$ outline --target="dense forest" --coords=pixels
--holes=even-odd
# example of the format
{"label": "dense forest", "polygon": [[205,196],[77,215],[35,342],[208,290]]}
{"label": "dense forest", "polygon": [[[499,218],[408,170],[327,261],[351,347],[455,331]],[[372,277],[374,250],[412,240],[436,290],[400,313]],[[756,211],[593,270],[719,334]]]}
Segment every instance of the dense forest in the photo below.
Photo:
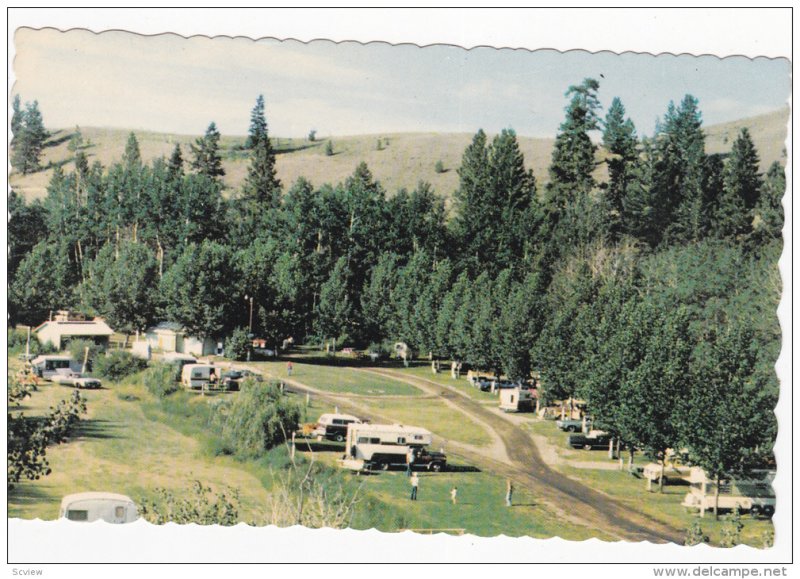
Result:
{"label": "dense forest", "polygon": [[[278,343],[288,335],[308,344],[336,338],[338,345],[378,348],[405,340],[416,352],[463,361],[471,367],[516,378],[540,377],[542,395],[551,400],[577,396],[587,400],[598,424],[622,440],[660,454],[683,443],[713,476],[769,460],[778,425],[772,412],[779,393],[774,370],[782,339],[776,311],[782,290],[777,264],[782,248],[784,169],[777,163],[759,174],[759,157],[747,129],[742,129],[726,155],[706,155],[699,101],[690,95],[668,108],[651,138],[641,138],[618,98],[604,111],[597,97],[598,81],[589,78],[567,90],[565,116],[556,138],[547,184],[538,183],[526,166],[512,129],[491,138],[479,130],[464,152],[452,209],[427,183],[389,195],[362,162],[343,183],[315,185],[302,178],[287,186],[276,179],[274,146],[269,136],[263,97],[254,106],[246,147],[251,161],[242,190],[223,192],[218,130],[213,122],[188,152],[176,147],[171,157],[143,163],[135,135],[131,134],[122,160],[108,167],[89,163],[77,145],[74,171],[55,170],[44,201],[28,203],[12,190],[9,201],[9,323],[39,325],[52,310],[70,307],[105,317],[116,332],[133,333],[163,319],[178,322],[197,335],[223,338],[249,326],[250,299],[254,305],[253,333]],[[18,171],[34,171],[39,160],[24,127],[41,125],[39,108],[17,104],[19,142],[34,152],[16,155]],[[607,163],[608,181],[598,183],[595,170],[599,162]],[[602,135],[603,161],[592,135]]]}

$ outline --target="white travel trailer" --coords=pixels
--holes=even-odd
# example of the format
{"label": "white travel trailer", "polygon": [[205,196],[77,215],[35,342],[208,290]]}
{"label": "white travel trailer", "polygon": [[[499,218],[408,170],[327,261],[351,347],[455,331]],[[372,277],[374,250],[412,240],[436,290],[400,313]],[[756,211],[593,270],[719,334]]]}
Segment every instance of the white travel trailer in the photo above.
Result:
{"label": "white travel trailer", "polygon": [[187,388],[207,390],[219,387],[221,378],[224,368],[210,364],[188,364],[183,366],[181,377],[182,385]]}
{"label": "white travel trailer", "polygon": [[392,465],[406,465],[408,454],[411,449],[418,450],[432,444],[432,434],[427,430],[420,427],[395,424],[390,425],[350,423],[347,430],[345,466],[358,470],[365,467],[387,469]]}
{"label": "white travel trailer", "polygon": [[59,374],[80,374],[81,370],[81,364],[67,355],[41,355],[31,360],[31,365],[35,374],[41,378],[51,380]]}
{"label": "white travel trailer", "polygon": [[499,407],[502,410],[508,412],[528,412],[532,410],[533,406],[533,400],[531,390],[526,388],[516,387],[509,389],[501,389],[499,393],[500,402]]}
{"label": "white travel trailer", "polygon": [[[775,475],[775,471],[751,471],[747,479],[725,480],[720,481],[718,496],[718,510],[727,511],[736,509],[756,515],[763,515],[770,517],[774,514],[776,501],[772,485]],[[699,467],[692,467],[689,475],[690,491],[686,496],[682,505],[689,510],[697,510],[702,517],[709,510],[713,511],[717,493],[717,483],[707,477],[705,471]]]}
{"label": "white travel trailer", "polygon": [[139,518],[138,510],[134,502],[128,497],[124,495],[104,492],[85,492],[66,496],[62,499],[59,516],[72,521],[87,522],[102,520],[109,523],[120,524],[134,522]]}

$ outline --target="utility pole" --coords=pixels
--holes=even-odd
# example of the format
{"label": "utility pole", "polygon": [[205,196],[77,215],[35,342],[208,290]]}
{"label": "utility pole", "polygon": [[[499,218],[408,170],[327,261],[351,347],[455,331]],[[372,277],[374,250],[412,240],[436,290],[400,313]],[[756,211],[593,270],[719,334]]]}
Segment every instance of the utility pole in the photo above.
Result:
{"label": "utility pole", "polygon": [[249,322],[248,339],[249,341],[247,353],[247,361],[249,362],[251,359],[252,341],[254,336],[252,332],[253,318],[253,296],[245,295],[245,301],[249,301]]}

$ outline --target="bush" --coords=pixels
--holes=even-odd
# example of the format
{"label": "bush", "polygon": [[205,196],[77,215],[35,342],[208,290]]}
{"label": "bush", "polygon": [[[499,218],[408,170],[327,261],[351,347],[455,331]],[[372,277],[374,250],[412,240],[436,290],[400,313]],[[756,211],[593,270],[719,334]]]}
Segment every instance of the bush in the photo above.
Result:
{"label": "bush", "polygon": [[328,140],[326,147],[325,152],[327,156],[333,156],[334,154],[333,144],[331,140]]}
{"label": "bush", "polygon": [[435,165],[435,172],[439,174],[444,173],[445,169],[442,161],[438,160]]}
{"label": "bush", "polygon": [[145,372],[143,378],[143,383],[147,390],[158,398],[163,398],[179,390],[179,385],[175,380],[175,370],[173,366],[168,364],[156,364]]}
{"label": "bush", "polygon": [[97,359],[102,352],[102,348],[91,340],[78,339],[74,340],[71,340],[68,345],[68,350],[72,358],[81,364],[85,354],[85,349],[89,347],[88,358],[88,368],[92,368],[93,361]]}
{"label": "bush", "polygon": [[241,388],[240,394],[232,401],[227,400],[215,406],[211,424],[220,432],[225,447],[241,457],[248,458],[261,456],[269,449],[283,442],[298,428],[301,414],[299,406],[285,397],[275,383],[258,382],[253,380],[246,380]]}
{"label": "bush", "polygon": [[[8,329],[8,350],[10,354],[24,353],[27,340],[27,331],[12,329]],[[30,353],[34,355],[42,353],[43,349],[36,335],[32,333],[30,337]],[[53,344],[47,343],[52,347]]]}
{"label": "bush", "polygon": [[247,355],[251,348],[252,344],[247,332],[244,328],[236,328],[229,337],[225,340],[225,357],[230,359],[242,361],[246,359]]}
{"label": "bush", "polygon": [[151,523],[159,525],[171,522],[179,524],[187,524],[216,525],[229,526],[236,525],[239,521],[240,502],[238,489],[234,488],[215,492],[209,487],[204,486],[202,482],[194,481],[191,492],[181,492],[178,496],[171,490],[160,488],[155,489],[156,498],[151,499],[143,498],[138,501],[141,506],[141,514],[144,519]]}
{"label": "bush", "polygon": [[113,381],[118,381],[125,377],[144,369],[147,365],[146,361],[135,357],[127,351],[115,350],[103,357],[99,357],[96,361],[94,371],[101,376],[109,379]]}
{"label": "bush", "polygon": [[316,135],[317,131],[314,129],[315,130],[311,130],[308,135],[308,139],[310,142],[314,142],[316,139]]}

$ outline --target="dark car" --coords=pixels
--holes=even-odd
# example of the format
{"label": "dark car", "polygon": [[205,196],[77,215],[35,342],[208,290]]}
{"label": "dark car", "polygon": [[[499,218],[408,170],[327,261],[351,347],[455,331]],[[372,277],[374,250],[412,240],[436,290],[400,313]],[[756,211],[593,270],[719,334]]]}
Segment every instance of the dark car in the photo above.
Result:
{"label": "dark car", "polygon": [[569,436],[568,441],[569,446],[576,449],[595,450],[607,450],[612,439],[611,435],[603,433],[592,436],[579,434],[571,435]]}
{"label": "dark car", "polygon": [[249,378],[257,381],[261,381],[263,380],[262,376],[249,370],[244,369],[242,370],[233,370],[223,373],[220,380],[221,387],[225,390],[234,391],[238,391],[242,382]]}
{"label": "dark car", "polygon": [[416,453],[412,468],[423,468],[432,471],[437,472],[445,470],[447,463],[447,459],[445,454],[441,452],[431,451],[425,449],[421,449]]}

